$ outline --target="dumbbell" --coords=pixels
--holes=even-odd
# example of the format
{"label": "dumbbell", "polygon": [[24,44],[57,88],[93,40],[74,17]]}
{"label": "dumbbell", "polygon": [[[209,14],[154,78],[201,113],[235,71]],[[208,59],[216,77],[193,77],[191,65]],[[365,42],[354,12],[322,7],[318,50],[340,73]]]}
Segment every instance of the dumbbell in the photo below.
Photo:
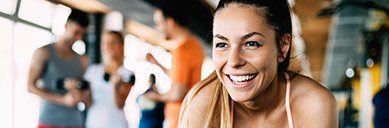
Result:
{"label": "dumbbell", "polygon": [[[74,88],[80,90],[78,91],[83,91],[89,89],[90,87],[89,82],[84,80],[78,80],[78,81]],[[61,78],[59,79],[57,79],[56,84],[57,89],[62,90],[66,90],[66,91],[70,89],[70,88],[65,87],[65,79]]]}
{"label": "dumbbell", "polygon": [[[57,89],[60,90],[62,90],[66,92],[83,91],[84,91],[90,88],[89,82],[84,80],[77,80],[77,82],[75,86],[67,87],[65,87],[65,79],[61,78],[55,81]],[[77,104],[77,108],[79,111],[83,111],[87,108],[86,107],[85,103],[81,102],[78,102]]]}
{"label": "dumbbell", "polygon": [[[135,75],[132,74],[128,76],[120,75],[122,77],[122,81],[120,82],[124,83],[127,83],[133,85],[134,85],[135,81]],[[111,75],[109,73],[105,72],[103,76],[103,79],[107,82],[109,82]]]}

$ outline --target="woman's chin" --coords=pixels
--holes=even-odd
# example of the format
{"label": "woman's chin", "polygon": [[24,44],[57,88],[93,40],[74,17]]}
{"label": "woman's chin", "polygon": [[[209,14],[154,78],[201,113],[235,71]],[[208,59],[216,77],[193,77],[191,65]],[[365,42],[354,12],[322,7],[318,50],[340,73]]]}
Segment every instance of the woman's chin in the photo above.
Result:
{"label": "woman's chin", "polygon": [[232,99],[236,102],[242,102],[249,101],[251,97],[249,93],[247,92],[240,92],[232,91],[228,91],[229,94]]}

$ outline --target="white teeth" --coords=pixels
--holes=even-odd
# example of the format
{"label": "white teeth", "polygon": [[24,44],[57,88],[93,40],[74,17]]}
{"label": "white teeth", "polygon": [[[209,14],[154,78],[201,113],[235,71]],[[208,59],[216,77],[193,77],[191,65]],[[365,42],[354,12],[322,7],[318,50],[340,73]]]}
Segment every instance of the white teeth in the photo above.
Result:
{"label": "white teeth", "polygon": [[254,75],[250,75],[238,76],[230,75],[230,79],[234,81],[235,82],[242,82],[250,80],[256,76]]}

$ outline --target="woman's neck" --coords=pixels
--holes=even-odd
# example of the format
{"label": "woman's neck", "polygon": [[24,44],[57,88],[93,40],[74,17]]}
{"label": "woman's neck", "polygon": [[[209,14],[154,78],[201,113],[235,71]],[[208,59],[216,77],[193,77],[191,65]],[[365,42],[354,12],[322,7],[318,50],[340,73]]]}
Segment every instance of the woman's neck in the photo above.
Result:
{"label": "woman's neck", "polygon": [[123,65],[123,61],[109,61],[104,63],[104,68],[105,72],[112,73],[116,72],[116,71],[119,67]]}
{"label": "woman's neck", "polygon": [[266,115],[270,113],[280,106],[283,101],[284,103],[284,98],[285,86],[282,86],[286,83],[284,82],[280,82],[280,79],[276,78],[278,77],[276,76],[271,84],[261,93],[254,99],[246,102],[238,103],[237,104],[237,108],[238,108],[242,109],[245,113],[245,114],[258,116],[258,114],[264,114]]}

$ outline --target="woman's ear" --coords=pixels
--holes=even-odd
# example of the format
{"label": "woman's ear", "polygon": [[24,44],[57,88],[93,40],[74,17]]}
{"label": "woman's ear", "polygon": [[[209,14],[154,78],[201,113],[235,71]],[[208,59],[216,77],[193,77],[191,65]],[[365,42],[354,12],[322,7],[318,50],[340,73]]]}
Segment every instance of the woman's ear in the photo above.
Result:
{"label": "woman's ear", "polygon": [[287,34],[284,34],[281,38],[281,42],[279,44],[279,53],[280,53],[277,59],[278,62],[280,62],[278,63],[283,62],[287,55],[291,46],[291,36],[288,32]]}

